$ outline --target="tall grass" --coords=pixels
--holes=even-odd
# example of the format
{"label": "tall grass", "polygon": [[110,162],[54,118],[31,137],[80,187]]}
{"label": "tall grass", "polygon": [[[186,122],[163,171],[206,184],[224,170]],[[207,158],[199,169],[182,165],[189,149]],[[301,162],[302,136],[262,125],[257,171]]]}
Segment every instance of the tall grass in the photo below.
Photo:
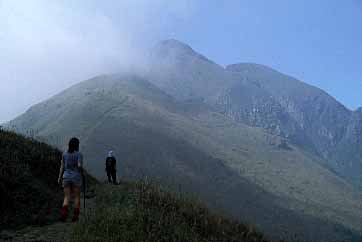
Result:
{"label": "tall grass", "polygon": [[80,223],[75,226],[72,237],[72,241],[132,241],[136,242],[157,241],[177,242],[185,241],[189,242],[198,241],[229,241],[262,242],[267,241],[262,234],[258,232],[252,227],[211,213],[205,206],[191,198],[184,196],[180,196],[164,189],[159,186],[146,181],[134,183],[123,183],[118,186],[99,186],[97,189],[96,205],[94,210],[88,213]]}

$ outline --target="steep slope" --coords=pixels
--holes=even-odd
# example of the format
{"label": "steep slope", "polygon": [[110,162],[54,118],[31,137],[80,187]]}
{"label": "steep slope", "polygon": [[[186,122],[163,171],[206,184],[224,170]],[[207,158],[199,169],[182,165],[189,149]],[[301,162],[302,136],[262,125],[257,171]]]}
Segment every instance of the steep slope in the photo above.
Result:
{"label": "steep slope", "polygon": [[281,106],[293,119],[298,125],[308,136],[312,138],[314,145],[322,156],[328,157],[328,154],[342,138],[349,120],[351,112],[338,102],[320,89],[310,86],[293,78],[282,74],[267,67],[254,64],[238,64],[227,67],[227,70],[231,71],[242,80],[244,80],[249,83],[255,83],[281,105]]}
{"label": "steep slope", "polygon": [[337,166],[333,169],[337,170],[343,170],[342,174],[344,174],[350,178],[353,178],[358,185],[359,183],[362,189],[362,178],[361,174],[362,168],[362,122],[362,108],[360,108],[354,112],[347,127],[346,132],[334,151],[333,151],[331,156],[335,161],[334,165]]}
{"label": "steep slope", "polygon": [[267,134],[262,130],[234,122],[204,103],[196,100],[185,102],[177,101],[144,79],[134,76],[111,75],[102,76],[83,82],[36,106],[9,124],[23,132],[31,128],[36,135],[56,144],[64,144],[68,138],[75,135],[81,138],[87,166],[96,176],[102,176],[104,157],[107,150],[111,148],[117,152],[121,165],[120,169],[122,176],[129,178],[147,176],[173,184],[180,184],[182,190],[196,193],[213,208],[220,209],[233,216],[256,224],[269,234],[279,238],[285,233],[310,240],[331,239],[341,240],[361,229],[360,198],[352,187],[318,164],[316,157],[311,157],[294,145],[284,146],[282,140],[277,136]]}
{"label": "steep slope", "polygon": [[[356,182],[357,174],[362,172],[360,164],[362,159],[358,157],[361,153],[357,143],[349,143],[352,149],[339,149],[338,147],[343,147],[343,137],[348,135],[348,126],[355,121],[351,111],[346,108],[322,90],[306,84],[269,68],[261,65],[245,63],[228,66],[227,70],[232,72],[234,77],[247,84],[254,85],[265,92],[264,97],[268,97],[274,101],[270,102],[264,102],[254,103],[253,107],[246,108],[246,113],[256,113],[256,116],[264,116],[271,113],[279,113],[272,110],[272,107],[276,105],[279,109],[285,115],[280,118],[276,118],[274,121],[262,117],[263,124],[254,123],[255,126],[260,126],[268,129],[272,123],[275,128],[274,132],[280,133],[294,143],[306,148],[311,151],[316,151],[323,159],[327,161],[327,165],[336,172],[347,179]],[[230,101],[234,106],[231,110],[239,109],[243,110],[245,107],[244,103],[238,102],[237,95],[229,97],[236,101]],[[236,111],[236,115],[240,115],[247,120],[241,113]],[[341,161],[348,160],[349,165]],[[265,111],[265,106],[270,109]],[[227,106],[225,110],[230,110]],[[351,166],[355,169],[353,172]],[[293,128],[289,128],[291,124]],[[334,152],[338,149],[338,153]]]}
{"label": "steep slope", "polygon": [[257,83],[251,82],[240,82],[233,85],[224,92],[219,95],[215,106],[217,107],[220,112],[235,121],[255,127],[259,127],[264,129],[268,132],[279,136],[285,138],[285,140],[299,146],[312,153],[317,154],[317,151],[311,140],[304,132],[300,126],[278,101],[265,90],[261,88]]}

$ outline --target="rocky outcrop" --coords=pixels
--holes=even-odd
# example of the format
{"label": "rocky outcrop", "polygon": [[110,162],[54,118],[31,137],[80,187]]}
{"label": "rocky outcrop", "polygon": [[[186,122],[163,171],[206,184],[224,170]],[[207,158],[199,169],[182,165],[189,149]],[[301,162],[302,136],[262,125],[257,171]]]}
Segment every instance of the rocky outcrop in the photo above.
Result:
{"label": "rocky outcrop", "polygon": [[[250,122],[248,118],[240,119],[242,121],[254,126],[260,126],[274,133],[289,139],[291,142],[313,151],[326,161],[328,166],[333,170],[342,176],[356,183],[355,177],[357,173],[361,174],[362,170],[360,165],[362,160],[359,154],[360,147],[358,144],[359,110],[353,113],[322,90],[304,83],[264,66],[255,64],[245,63],[228,66],[227,70],[233,73],[233,77],[243,83],[244,91],[242,91],[236,86],[233,87],[235,94],[232,103],[233,108],[229,108],[235,117],[241,116],[245,117],[244,110],[246,106],[249,114],[258,114],[258,122]],[[237,95],[244,96],[244,99],[236,98]],[[253,101],[251,106],[247,103],[251,100],[259,100]]]}

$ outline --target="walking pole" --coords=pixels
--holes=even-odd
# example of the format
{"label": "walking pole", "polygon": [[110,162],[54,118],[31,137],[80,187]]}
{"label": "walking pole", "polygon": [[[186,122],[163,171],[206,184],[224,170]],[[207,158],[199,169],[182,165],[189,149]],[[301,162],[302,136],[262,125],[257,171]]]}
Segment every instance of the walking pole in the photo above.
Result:
{"label": "walking pole", "polygon": [[85,202],[86,198],[85,199],[86,195],[86,181],[84,173],[82,174],[83,184],[83,200],[84,210],[86,207],[86,200]]}

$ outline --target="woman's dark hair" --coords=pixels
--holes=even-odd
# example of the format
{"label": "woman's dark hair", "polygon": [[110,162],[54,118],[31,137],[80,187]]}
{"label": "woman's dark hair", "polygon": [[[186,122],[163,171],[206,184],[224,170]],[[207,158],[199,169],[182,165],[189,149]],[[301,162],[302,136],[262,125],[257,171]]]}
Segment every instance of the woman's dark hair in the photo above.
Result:
{"label": "woman's dark hair", "polygon": [[74,151],[79,151],[79,143],[80,143],[78,138],[74,137],[70,139],[68,147],[68,152],[71,153],[76,152]]}

